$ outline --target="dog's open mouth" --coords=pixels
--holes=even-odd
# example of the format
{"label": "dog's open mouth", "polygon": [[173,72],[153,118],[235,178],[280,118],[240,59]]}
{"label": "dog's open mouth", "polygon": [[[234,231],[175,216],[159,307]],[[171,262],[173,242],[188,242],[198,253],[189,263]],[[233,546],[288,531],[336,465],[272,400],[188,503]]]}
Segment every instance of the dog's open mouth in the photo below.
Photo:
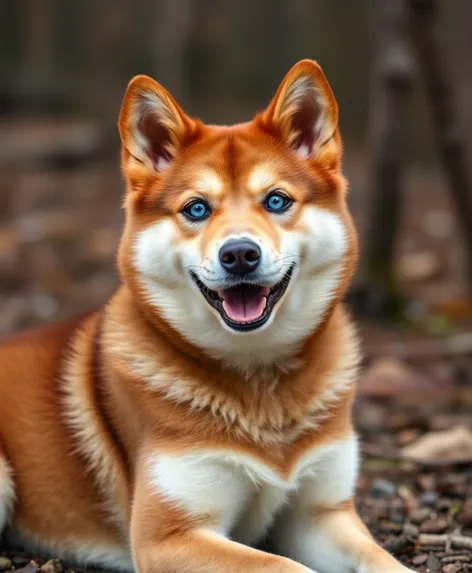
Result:
{"label": "dog's open mouth", "polygon": [[283,296],[289,284],[293,271],[293,264],[279,283],[272,287],[246,283],[242,283],[222,290],[211,290],[199,280],[195,273],[192,273],[192,277],[208,303],[219,312],[226,324],[235,330],[242,331],[255,330],[264,324],[269,318],[275,305]]}

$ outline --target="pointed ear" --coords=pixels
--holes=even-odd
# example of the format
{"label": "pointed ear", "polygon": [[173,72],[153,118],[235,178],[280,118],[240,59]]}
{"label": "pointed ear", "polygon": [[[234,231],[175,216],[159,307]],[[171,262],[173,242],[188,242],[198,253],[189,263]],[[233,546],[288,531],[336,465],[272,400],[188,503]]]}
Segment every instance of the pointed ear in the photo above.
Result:
{"label": "pointed ear", "polygon": [[151,78],[142,75],[134,77],[128,86],[121,109],[119,121],[119,130],[122,142],[124,147],[130,155],[155,172],[159,172],[167,168],[177,154],[187,143],[196,130],[196,123],[187,116],[169,93],[159,84]]}
{"label": "pointed ear", "polygon": [[274,131],[301,157],[308,158],[316,155],[322,146],[332,138],[336,131],[338,120],[338,108],[335,98],[326,78],[318,64],[311,60],[303,60],[294,65],[283,80],[272,101],[262,116],[262,120],[266,127]]}

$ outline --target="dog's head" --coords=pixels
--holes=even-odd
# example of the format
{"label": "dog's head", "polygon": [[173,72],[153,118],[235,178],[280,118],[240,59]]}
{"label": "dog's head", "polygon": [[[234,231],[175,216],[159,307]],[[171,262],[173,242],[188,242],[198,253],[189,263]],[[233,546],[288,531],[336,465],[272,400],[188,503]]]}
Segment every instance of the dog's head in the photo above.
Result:
{"label": "dog's head", "polygon": [[356,256],[356,240],[345,202],[345,183],[340,168],[342,149],[338,128],[337,104],[325,76],[315,61],[303,60],[290,69],[267,109],[248,123],[231,126],[210,126],[188,117],[165,89],[148,77],[138,76],[131,81],[123,103],[119,124],[123,147],[123,167],[128,186],[126,203],[127,221],[120,250],[120,268],[124,279],[141,302],[193,344],[213,355],[238,364],[254,361],[269,362],[286,356],[317,328],[343,294],[351,276]]}

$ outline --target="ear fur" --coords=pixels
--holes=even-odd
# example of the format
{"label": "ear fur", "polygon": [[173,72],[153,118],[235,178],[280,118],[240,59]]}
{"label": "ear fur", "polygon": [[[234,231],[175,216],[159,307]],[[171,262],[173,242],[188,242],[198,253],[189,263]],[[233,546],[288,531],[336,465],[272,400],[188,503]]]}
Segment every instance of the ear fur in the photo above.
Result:
{"label": "ear fur", "polygon": [[280,85],[273,99],[262,116],[263,123],[277,133],[291,149],[303,158],[309,158],[317,154],[321,147],[333,137],[336,131],[338,122],[338,106],[329,84],[320,67],[316,62],[306,59],[295,64],[287,74]]}
{"label": "ear fur", "polygon": [[186,144],[196,129],[196,123],[186,115],[170,94],[159,84],[149,77],[140,75],[132,79],[128,86],[123,102],[119,119],[119,131],[123,145],[129,154],[154,172],[159,172],[168,167],[177,154]]}

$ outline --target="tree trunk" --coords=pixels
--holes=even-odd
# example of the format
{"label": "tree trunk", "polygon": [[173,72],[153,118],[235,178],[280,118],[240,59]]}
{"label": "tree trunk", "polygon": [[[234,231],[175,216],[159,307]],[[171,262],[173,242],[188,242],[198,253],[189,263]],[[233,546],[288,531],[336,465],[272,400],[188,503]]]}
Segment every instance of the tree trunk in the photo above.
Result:
{"label": "tree trunk", "polygon": [[402,177],[405,159],[405,129],[408,124],[407,112],[412,84],[413,65],[409,44],[404,0],[372,0],[374,37],[373,38],[373,62],[371,72],[371,95],[369,124],[371,160],[369,225],[367,231],[363,265],[364,277],[369,283],[369,289],[374,289],[386,296],[396,295],[394,264],[394,258],[401,206]]}
{"label": "tree trunk", "polygon": [[96,119],[102,130],[103,138],[103,149],[109,152],[117,148],[119,141],[117,126],[117,120],[128,77],[124,78],[123,70],[128,62],[129,56],[128,27],[132,14],[133,8],[124,0],[101,0],[97,2],[90,0],[82,0],[81,7],[84,20],[83,24],[87,29],[88,34],[83,36],[83,70],[81,102],[89,113]]}
{"label": "tree trunk", "polygon": [[430,106],[436,143],[450,187],[452,199],[455,206],[465,244],[468,269],[468,280],[469,294],[472,290],[472,182],[467,169],[464,143],[457,114],[454,106],[451,80],[448,76],[446,67],[442,58],[438,27],[438,3],[434,0],[409,0],[409,5],[412,23],[412,34],[418,57],[418,61],[426,86],[426,93]]}
{"label": "tree trunk", "polygon": [[190,35],[192,28],[194,12],[196,3],[191,0],[164,0],[157,3],[154,13],[155,22],[152,49],[153,75],[161,83],[174,95],[179,103],[185,107],[189,99],[187,92],[186,77],[186,54]]}

